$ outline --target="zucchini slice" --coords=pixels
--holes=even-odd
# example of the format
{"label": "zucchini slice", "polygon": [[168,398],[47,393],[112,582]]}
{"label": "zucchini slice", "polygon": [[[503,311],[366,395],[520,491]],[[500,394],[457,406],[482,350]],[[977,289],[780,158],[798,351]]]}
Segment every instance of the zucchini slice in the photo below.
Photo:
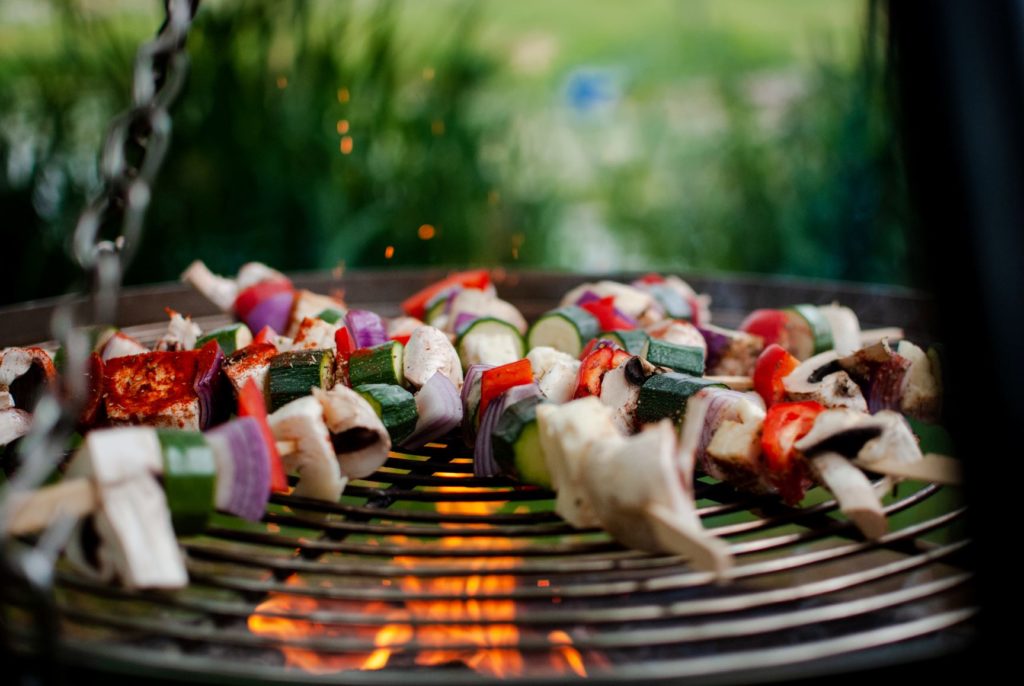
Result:
{"label": "zucchini slice", "polygon": [[648,341],[652,337],[644,331],[640,329],[634,329],[632,330],[617,330],[601,332],[598,338],[608,339],[615,343],[632,355],[637,356],[641,356]]}
{"label": "zucchini slice", "polygon": [[674,371],[697,376],[703,375],[705,366],[705,357],[704,350],[700,347],[676,344],[668,341],[651,338],[644,347],[642,357],[654,365],[668,368]]}
{"label": "zucchini slice", "polygon": [[403,366],[404,362],[404,347],[399,341],[390,341],[377,346],[357,350],[352,353],[348,362],[349,383],[353,387],[365,384],[390,384],[400,386],[404,384]]}
{"label": "zucchini slice", "polygon": [[598,335],[600,328],[597,318],[585,310],[575,305],[568,305],[548,312],[538,319],[528,331],[527,338],[530,349],[540,346],[549,346],[578,358],[586,344]]}
{"label": "zucchini slice", "polygon": [[692,322],[695,318],[692,305],[678,290],[665,283],[648,284],[645,288],[663,308],[667,317],[674,319],[680,319]]}
{"label": "zucchini slice", "polygon": [[457,338],[456,347],[464,369],[473,364],[490,364],[498,366],[522,359],[525,355],[525,348],[522,336],[516,326],[504,320],[490,317],[482,317],[471,322]]}
{"label": "zucchini slice", "polygon": [[551,480],[540,442],[540,436],[536,418],[536,406],[545,401],[539,397],[531,397],[509,406],[501,416],[492,434],[492,442],[495,459],[504,473],[508,474],[524,483],[532,484],[548,489],[552,488]]}
{"label": "zucchini slice", "polygon": [[156,429],[163,459],[163,482],[175,532],[179,535],[187,535],[201,532],[214,508],[216,479],[216,460],[212,450],[201,433],[188,431]]}
{"label": "zucchini slice", "polygon": [[791,347],[795,356],[802,360],[833,349],[834,343],[832,331],[829,321],[819,309],[813,305],[801,304],[785,310],[790,320],[789,328]]}
{"label": "zucchini slice", "polygon": [[195,348],[198,349],[211,340],[216,340],[226,356],[252,343],[253,336],[249,328],[243,323],[235,323],[209,332],[197,338]]}
{"label": "zucchini slice", "polygon": [[322,349],[285,352],[274,356],[270,361],[267,384],[270,404],[269,411],[274,411],[291,401],[310,394],[313,387],[318,387],[328,391],[333,385],[334,355],[332,351]]}
{"label": "zucchini slice", "polygon": [[669,418],[678,423],[685,417],[686,405],[690,397],[704,388],[715,387],[727,388],[724,384],[703,378],[672,372],[656,374],[648,378],[640,390],[637,408],[637,419],[641,424],[655,422],[664,418]]}
{"label": "zucchini slice", "polygon": [[392,444],[398,444],[413,432],[418,419],[418,414],[414,396],[408,391],[400,386],[388,384],[365,384],[357,386],[353,389],[367,401],[380,418],[392,440]]}

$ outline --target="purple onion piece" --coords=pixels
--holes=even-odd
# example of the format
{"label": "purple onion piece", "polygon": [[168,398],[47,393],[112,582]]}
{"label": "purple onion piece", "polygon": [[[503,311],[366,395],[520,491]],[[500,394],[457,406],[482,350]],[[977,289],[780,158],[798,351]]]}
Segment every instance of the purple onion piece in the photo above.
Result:
{"label": "purple onion piece", "polygon": [[192,384],[199,401],[199,426],[202,431],[225,420],[230,413],[230,389],[222,370],[224,355],[217,341],[211,341],[198,351],[198,367]]}
{"label": "purple onion piece", "polygon": [[454,303],[455,299],[462,290],[464,290],[462,286],[453,286],[447,294],[445,304],[442,311],[445,314],[450,314]]}
{"label": "purple onion piece", "polygon": [[475,439],[473,464],[474,468],[474,475],[478,477],[491,477],[500,473],[500,469],[494,457],[492,436],[498,422],[506,407],[530,397],[538,397],[542,395],[536,383],[531,383],[517,386],[511,388],[490,403],[481,419],[480,427]]}
{"label": "purple onion piece", "polygon": [[484,364],[473,364],[468,367],[465,374],[461,395],[463,418],[463,438],[467,446],[474,446],[476,434],[476,424],[474,418],[480,399],[480,387],[481,377],[483,372],[494,367],[496,365]]}
{"label": "purple onion piece", "polygon": [[441,437],[453,430],[461,423],[463,415],[462,404],[458,390],[447,376],[437,372],[426,382],[416,394],[415,398],[418,414],[417,424],[412,433],[402,443],[402,448],[415,449]]}
{"label": "purple onion piece", "polygon": [[258,332],[267,325],[275,331],[287,331],[294,299],[294,292],[282,292],[270,296],[261,301],[249,312],[244,321],[251,331]]}
{"label": "purple onion piece", "polygon": [[350,309],[346,315],[345,322],[357,349],[374,347],[388,342],[387,328],[382,318],[375,313],[367,310]]}
{"label": "purple onion piece", "polygon": [[250,417],[241,417],[207,432],[207,437],[221,438],[229,453],[230,465],[218,468],[218,480],[230,478],[226,498],[219,497],[222,489],[218,488],[218,509],[252,521],[259,521],[263,515],[270,496],[270,454],[257,419]]}
{"label": "purple onion piece", "polygon": [[712,369],[716,367],[728,350],[732,342],[731,336],[719,329],[708,327],[697,327],[699,331],[704,338],[707,345],[707,355],[705,363],[705,369]]}
{"label": "purple onion piece", "polygon": [[575,305],[580,306],[592,302],[600,301],[600,296],[593,291],[588,289],[583,292],[577,299]]}
{"label": "purple onion piece", "polygon": [[457,335],[462,333],[474,321],[479,318],[476,314],[468,312],[460,312],[455,319],[453,330]]}
{"label": "purple onion piece", "polygon": [[616,307],[613,307],[613,310],[616,315],[617,316],[625,321],[629,322],[631,326],[635,327],[639,326],[637,320]]}

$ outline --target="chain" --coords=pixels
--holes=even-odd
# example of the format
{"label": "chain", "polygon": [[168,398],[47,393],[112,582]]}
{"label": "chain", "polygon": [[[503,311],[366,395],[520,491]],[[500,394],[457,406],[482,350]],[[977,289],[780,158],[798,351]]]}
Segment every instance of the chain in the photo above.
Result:
{"label": "chain", "polygon": [[[55,307],[51,322],[52,338],[63,347],[65,364],[59,389],[51,387],[34,408],[32,430],[19,444],[20,469],[0,493],[0,531],[3,531],[12,492],[37,488],[59,463],[88,395],[88,366],[91,353],[89,327],[114,323],[122,278],[137,249],[154,181],[166,154],[171,132],[170,109],[185,82],[188,65],[185,43],[199,0],[165,0],[166,17],[156,36],[139,47],[134,64],[131,107],[113,118],[102,147],[100,158],[102,189],[84,208],[75,226],[71,243],[71,255],[89,284],[89,293],[68,295]],[[53,614],[52,589],[54,561],[73,530],[73,522],[65,517],[53,523],[32,548],[6,541],[0,556],[7,571],[26,582],[39,612],[40,644],[52,645]]]}

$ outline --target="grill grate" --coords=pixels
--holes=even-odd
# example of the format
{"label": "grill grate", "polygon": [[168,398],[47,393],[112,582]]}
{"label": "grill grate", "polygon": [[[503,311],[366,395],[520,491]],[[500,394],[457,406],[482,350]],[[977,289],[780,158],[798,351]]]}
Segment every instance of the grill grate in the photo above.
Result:
{"label": "grill grate", "polygon": [[[416,454],[394,453],[378,473],[350,485],[339,504],[276,495],[263,522],[255,525],[219,515],[203,535],[182,540],[192,583],[179,592],[133,591],[94,582],[58,564],[55,603],[61,629],[57,655],[63,663],[115,672],[204,681],[393,683],[395,676],[421,683],[466,683],[490,676],[534,682],[574,680],[580,674],[614,680],[698,677],[726,682],[750,682],[937,655],[964,647],[972,634],[971,574],[958,491],[905,483],[886,501],[892,531],[879,541],[864,541],[826,493],[815,488],[810,507],[791,509],[772,498],[748,496],[702,476],[696,489],[704,524],[727,539],[738,562],[724,585],[675,557],[623,549],[600,530],[574,530],[553,513],[552,493],[506,481],[474,479],[468,449],[434,443]],[[2,624],[10,647],[21,653],[39,652],[36,632],[43,620],[26,597],[8,597]],[[164,325],[147,325],[128,332],[144,340],[157,337]],[[221,323],[222,318],[199,319],[204,329]]]}

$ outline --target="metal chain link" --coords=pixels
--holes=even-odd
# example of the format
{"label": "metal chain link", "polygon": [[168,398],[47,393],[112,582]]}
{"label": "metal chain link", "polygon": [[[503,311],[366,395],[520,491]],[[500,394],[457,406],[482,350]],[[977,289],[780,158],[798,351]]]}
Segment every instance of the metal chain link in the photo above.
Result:
{"label": "metal chain link", "polygon": [[[34,409],[32,428],[19,445],[20,470],[0,491],[0,532],[5,532],[11,493],[37,488],[54,471],[64,452],[88,397],[88,366],[91,353],[89,327],[114,324],[122,278],[137,249],[154,182],[168,149],[172,126],[169,111],[184,83],[189,65],[184,45],[200,0],[165,0],[166,17],[156,36],[139,47],[134,64],[131,107],[113,118],[104,141],[99,162],[103,187],[84,208],[74,228],[71,244],[72,257],[89,283],[89,293],[68,295],[55,307],[51,322],[52,337],[64,350],[64,363],[59,388],[51,387]],[[51,634],[57,626],[52,596],[53,566],[73,529],[70,519],[63,517],[42,534],[34,548],[8,539],[0,552],[5,572],[24,582],[37,613],[40,652],[49,653],[56,641]]]}

